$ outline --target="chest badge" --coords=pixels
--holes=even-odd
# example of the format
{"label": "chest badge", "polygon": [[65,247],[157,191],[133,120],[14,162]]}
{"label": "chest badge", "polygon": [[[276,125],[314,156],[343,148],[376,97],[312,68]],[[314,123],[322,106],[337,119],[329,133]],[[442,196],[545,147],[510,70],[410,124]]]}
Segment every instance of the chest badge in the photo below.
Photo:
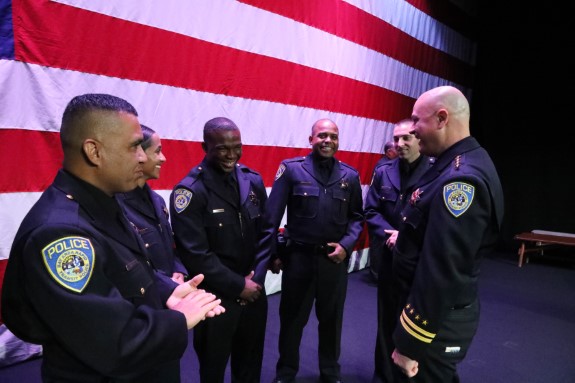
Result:
{"label": "chest badge", "polygon": [[466,212],[473,202],[475,187],[469,184],[461,182],[454,182],[444,186],[443,191],[444,202],[449,212],[456,218]]}
{"label": "chest badge", "polygon": [[61,238],[47,245],[42,251],[43,260],[50,274],[55,281],[64,287],[70,290],[81,293],[83,291],[91,277],[94,266],[95,252],[93,246],[88,238],[73,236]]}
{"label": "chest badge", "polygon": [[415,206],[416,204],[420,199],[423,192],[424,191],[419,188],[412,193],[409,201],[410,205]]}
{"label": "chest badge", "polygon": [[257,196],[253,190],[250,190],[249,195],[248,193],[249,199],[253,205],[258,206],[259,204],[259,200]]}

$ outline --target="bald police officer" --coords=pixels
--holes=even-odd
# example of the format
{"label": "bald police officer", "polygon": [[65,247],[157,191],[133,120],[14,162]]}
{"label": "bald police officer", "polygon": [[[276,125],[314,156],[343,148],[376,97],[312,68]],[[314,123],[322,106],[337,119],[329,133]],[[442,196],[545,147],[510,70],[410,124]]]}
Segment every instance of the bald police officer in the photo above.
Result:
{"label": "bald police officer", "polygon": [[410,382],[459,382],[456,366],[465,356],[476,332],[479,320],[478,284],[481,259],[492,250],[498,239],[503,215],[503,193],[497,172],[489,155],[469,133],[470,106],[466,98],[456,87],[442,86],[423,93],[414,104],[412,116],[414,134],[420,141],[420,153],[437,158],[433,167],[423,175],[413,187],[406,205],[393,254],[393,283],[398,321],[393,334],[395,349],[391,355],[399,371],[398,379],[411,378]]}
{"label": "bald police officer", "polygon": [[[314,301],[318,320],[319,350],[319,366],[322,382],[341,382],[339,359],[343,312],[347,286],[347,273],[349,258],[362,229],[363,221],[362,196],[358,172],[350,166],[335,159],[339,144],[339,130],[336,124],[328,119],[321,119],[314,123],[308,140],[313,150],[308,156],[284,160],[279,166],[266,209],[266,234],[261,244],[263,252],[274,252],[274,240],[287,205],[287,230],[289,234],[289,244],[283,265],[280,311],[279,359],[276,366],[276,382],[289,382],[294,380],[299,368],[299,348],[303,330],[308,320]],[[275,259],[276,266],[282,261]]]}

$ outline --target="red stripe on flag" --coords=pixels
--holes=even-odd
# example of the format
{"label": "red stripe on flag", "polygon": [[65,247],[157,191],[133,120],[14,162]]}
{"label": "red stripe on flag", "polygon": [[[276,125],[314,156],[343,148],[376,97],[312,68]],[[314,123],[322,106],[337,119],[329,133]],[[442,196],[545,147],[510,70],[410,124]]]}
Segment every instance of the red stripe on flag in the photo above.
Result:
{"label": "red stripe on flag", "polygon": [[64,5],[43,0],[25,0],[14,0],[14,26],[16,46],[16,58],[21,61],[54,67],[173,86],[218,94],[275,102],[312,108],[391,122],[397,121],[411,114],[414,99],[373,85],[289,62],[210,43],[183,35]]}
{"label": "red stripe on flag", "polygon": [[[0,163],[6,164],[3,174],[0,178],[0,191],[5,192],[27,192],[42,191],[49,186],[62,163],[63,156],[58,133],[17,129],[0,129],[0,140],[4,149],[0,152]],[[204,153],[199,142],[162,139],[162,148],[167,158],[167,162],[163,165],[160,179],[149,182],[153,188],[159,190],[169,190],[187,174],[193,166],[199,164],[204,157]],[[288,158],[308,155],[310,148],[291,148],[271,146],[243,145],[243,155],[240,162],[252,168],[261,174],[266,186],[270,187],[273,183],[277,169],[281,161]],[[361,183],[365,185],[371,181],[372,172],[376,162],[381,158],[381,154],[339,151],[336,157],[340,160],[356,168],[360,173]]]}
{"label": "red stripe on flag", "polygon": [[259,0],[239,0],[239,1],[298,21],[361,45],[381,53],[417,69],[468,87],[472,86],[474,67],[446,53],[436,49],[414,38],[386,22],[346,2],[339,0],[316,0],[312,1],[288,0],[279,1]]}
{"label": "red stripe on flag", "polygon": [[404,0],[408,3],[437,20],[457,31],[471,40],[477,40],[478,36],[478,27],[477,18],[464,11],[453,2],[449,1],[417,0]]}

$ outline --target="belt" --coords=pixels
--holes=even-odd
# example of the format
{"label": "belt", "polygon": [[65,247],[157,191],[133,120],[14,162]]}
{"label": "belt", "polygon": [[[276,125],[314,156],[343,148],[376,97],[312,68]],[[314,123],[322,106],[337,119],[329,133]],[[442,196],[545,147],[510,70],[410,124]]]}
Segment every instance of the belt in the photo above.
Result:
{"label": "belt", "polygon": [[326,244],[316,245],[311,244],[307,244],[295,241],[291,241],[290,248],[301,251],[308,252],[318,255],[326,255],[334,251],[333,247]]}

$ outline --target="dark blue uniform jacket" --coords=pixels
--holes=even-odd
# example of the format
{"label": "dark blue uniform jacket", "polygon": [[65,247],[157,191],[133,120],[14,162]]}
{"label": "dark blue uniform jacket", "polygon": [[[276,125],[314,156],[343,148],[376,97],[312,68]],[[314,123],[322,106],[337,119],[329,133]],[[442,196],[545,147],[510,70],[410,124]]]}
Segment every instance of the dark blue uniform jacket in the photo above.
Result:
{"label": "dark blue uniform jacket", "polygon": [[468,137],[455,144],[437,158],[434,165],[417,182],[403,213],[402,223],[393,255],[394,283],[404,305],[394,335],[394,343],[401,353],[417,360],[424,354],[429,346],[439,339],[451,340],[445,352],[464,353],[476,331],[479,318],[479,310],[469,310],[469,319],[463,309],[476,305],[478,297],[478,280],[481,258],[491,250],[497,241],[503,216],[503,197],[502,188],[495,168],[488,154],[473,137]]}
{"label": "dark blue uniform jacket", "polygon": [[363,207],[362,194],[358,172],[349,165],[336,160],[329,181],[325,185],[319,176],[314,173],[313,159],[311,154],[307,156],[284,160],[278,170],[266,209],[266,225],[264,237],[262,240],[260,254],[276,252],[275,242],[277,232],[287,205],[287,224],[290,240],[310,245],[321,245],[331,242],[337,242],[345,249],[349,258],[354,249],[355,244],[363,228]]}
{"label": "dark blue uniform jacket", "polygon": [[146,183],[142,188],[138,188],[131,192],[118,194],[116,197],[123,208],[127,218],[137,231],[142,238],[150,259],[156,270],[171,279],[174,272],[178,272],[187,275],[187,270],[175,253],[175,245],[172,228],[169,219],[169,213],[164,200],[161,196],[150,188]]}
{"label": "dark blue uniform jacket", "polygon": [[[383,230],[397,230],[401,222],[401,212],[405,203],[407,196],[401,193],[400,167],[400,160],[397,158],[380,164],[375,167],[370,187],[365,200],[365,216],[369,232],[370,251],[383,252],[385,242],[389,236]],[[429,157],[422,155],[421,161],[413,171],[409,179],[418,180],[422,174],[426,172],[433,163]],[[408,190],[413,185],[405,185],[404,190]]]}
{"label": "dark blue uniform jacket", "polygon": [[[261,221],[267,196],[261,175],[245,166],[238,164],[235,173],[238,182],[240,199],[239,203],[231,200],[216,182],[211,170],[204,161],[198,166],[192,169],[189,174],[174,187],[170,199],[170,211],[178,255],[192,276],[202,272],[205,277],[202,287],[219,295],[232,299],[238,298],[245,285],[245,278],[255,266],[255,249],[261,229]],[[265,274],[253,279],[263,287],[265,280]]]}
{"label": "dark blue uniform jacket", "polygon": [[103,377],[119,378],[136,382],[152,381],[154,367],[172,361],[178,365],[188,343],[186,319],[181,313],[164,308],[163,298],[159,295],[153,271],[144,255],[144,249],[136,234],[122,217],[120,208],[115,200],[94,187],[61,170],[50,187],[46,190],[24,219],[16,235],[10,255],[3,286],[2,314],[8,328],[23,340],[44,345],[43,373],[58,381],[99,382],[117,381]]}

